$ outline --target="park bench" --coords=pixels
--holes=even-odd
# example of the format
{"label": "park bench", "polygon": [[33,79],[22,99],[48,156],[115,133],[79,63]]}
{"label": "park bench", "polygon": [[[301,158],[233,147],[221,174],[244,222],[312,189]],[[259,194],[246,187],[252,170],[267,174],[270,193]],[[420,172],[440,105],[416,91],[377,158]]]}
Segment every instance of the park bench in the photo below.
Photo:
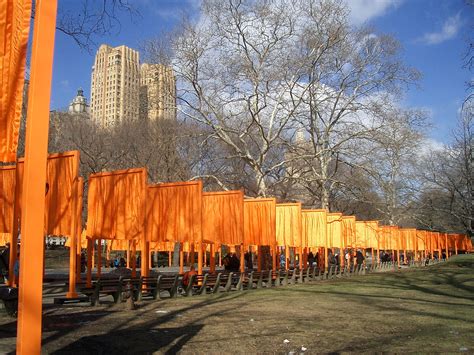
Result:
{"label": "park bench", "polygon": [[267,287],[271,287],[272,282],[272,272],[271,270],[269,271],[254,271],[253,274],[253,279],[256,280],[256,284],[257,288]]}
{"label": "park bench", "polygon": [[161,294],[164,291],[168,292],[170,298],[175,297],[177,294],[178,283],[179,279],[179,275],[175,274],[177,275],[160,275],[158,276],[157,285],[157,295],[161,298],[163,298]]}
{"label": "park bench", "polygon": [[276,287],[282,286],[286,286],[288,283],[288,275],[289,275],[288,271],[284,270],[272,270],[272,285]]}
{"label": "park bench", "polygon": [[90,298],[91,304],[93,306],[98,305],[100,296],[112,296],[115,304],[122,300],[122,292],[123,290],[122,277],[117,279],[106,279],[95,281],[91,287],[86,287],[81,289],[80,292],[86,295]]}
{"label": "park bench", "polygon": [[3,303],[6,313],[10,316],[15,317],[17,316],[18,306],[18,288],[8,287],[0,287],[0,299]]}
{"label": "park bench", "polygon": [[247,272],[241,273],[239,282],[236,288],[239,290],[249,290],[253,289],[254,280],[253,277],[253,271],[249,271],[251,272]]}
{"label": "park bench", "polygon": [[149,277],[142,276],[140,279],[140,284],[138,288],[138,291],[137,300],[141,301],[143,297],[150,297],[154,300],[156,300],[158,296],[158,280],[159,276],[157,277],[153,277],[147,276]]}

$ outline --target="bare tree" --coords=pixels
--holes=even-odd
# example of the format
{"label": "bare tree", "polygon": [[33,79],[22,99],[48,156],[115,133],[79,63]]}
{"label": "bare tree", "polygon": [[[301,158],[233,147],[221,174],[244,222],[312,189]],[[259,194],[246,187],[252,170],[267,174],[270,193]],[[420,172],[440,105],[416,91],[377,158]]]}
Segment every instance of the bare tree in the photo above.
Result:
{"label": "bare tree", "polygon": [[199,123],[209,127],[209,135],[205,138],[205,142],[220,142],[227,146],[222,159],[233,162],[237,159],[243,163],[241,174],[249,176],[253,182],[246,185],[255,187],[249,193],[261,196],[267,195],[276,179],[271,177],[286,163],[282,155],[278,154],[294,130],[294,115],[298,99],[292,100],[291,92],[297,88],[297,83],[300,78],[291,56],[297,42],[297,17],[292,3],[259,1],[249,2],[230,0],[224,1],[207,0],[203,2],[201,21],[197,23],[185,22],[181,25],[182,31],[174,42],[174,65],[178,76],[179,90],[178,95],[181,105],[181,112],[184,118],[190,118]]}
{"label": "bare tree", "polygon": [[399,57],[400,45],[393,37],[376,33],[372,28],[363,28],[355,29],[350,26],[347,17],[347,9],[338,1],[315,1],[304,2],[300,4],[304,18],[304,35],[301,39],[301,48],[298,61],[305,63],[305,81],[300,81],[303,103],[300,107],[302,111],[298,118],[305,131],[307,143],[293,146],[296,154],[301,157],[299,176],[300,183],[311,193],[317,192],[320,197],[320,207],[330,208],[330,198],[333,190],[341,183],[338,179],[338,170],[342,165],[356,161],[359,154],[357,146],[382,127],[385,108],[393,106],[392,102],[397,95],[401,95],[406,84],[415,83],[419,76],[417,71],[404,65]]}
{"label": "bare tree", "polygon": [[429,223],[432,218],[426,210],[431,210],[433,214],[442,214],[451,216],[451,220],[446,221],[442,228],[451,231],[465,232],[472,237],[474,229],[474,146],[474,106],[473,102],[468,102],[462,110],[457,128],[454,132],[454,140],[452,144],[447,146],[441,152],[436,152],[431,156],[425,176],[426,181],[424,198],[428,205],[423,214],[424,219]]}
{"label": "bare tree", "polygon": [[413,222],[411,217],[417,200],[420,185],[419,176],[419,162],[427,148],[424,133],[427,128],[426,115],[423,111],[396,109],[388,112],[383,121],[383,126],[371,134],[371,139],[366,144],[367,151],[363,155],[360,166],[365,172],[379,198],[377,202],[373,200],[372,204],[380,214],[382,221],[390,225],[402,225]]}
{"label": "bare tree", "polygon": [[57,24],[56,29],[72,38],[80,48],[90,51],[97,45],[96,38],[102,36],[118,32],[122,28],[119,17],[121,13],[126,13],[132,19],[139,15],[135,6],[128,0],[81,0],[74,4],[75,7],[66,10],[59,2]]}

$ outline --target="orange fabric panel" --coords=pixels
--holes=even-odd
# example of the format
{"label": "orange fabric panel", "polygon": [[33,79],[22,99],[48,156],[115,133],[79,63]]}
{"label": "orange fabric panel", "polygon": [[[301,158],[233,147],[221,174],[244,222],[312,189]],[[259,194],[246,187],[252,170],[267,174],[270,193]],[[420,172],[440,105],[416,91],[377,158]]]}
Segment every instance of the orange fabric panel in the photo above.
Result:
{"label": "orange fabric panel", "polygon": [[[81,246],[82,249],[86,249],[87,247],[87,240],[85,228],[82,233],[80,238]],[[70,243],[71,243],[70,237],[67,237],[65,244],[66,247],[70,247]]]}
{"label": "orange fabric panel", "polygon": [[356,243],[355,247],[358,248],[365,249],[367,244],[367,238],[368,240],[367,233],[367,227],[365,221],[356,221]]}
{"label": "orange fabric panel", "polygon": [[11,241],[12,235],[11,237],[11,233],[6,233],[0,232],[0,246],[4,246]]}
{"label": "orange fabric panel", "polygon": [[427,242],[427,234],[425,230],[416,230],[417,249],[420,251],[421,251],[427,250],[427,246],[426,248]]}
{"label": "orange fabric panel", "polygon": [[[59,235],[66,236],[71,234],[72,218],[75,204],[73,200],[75,183],[79,173],[79,151],[68,151],[68,152],[49,154],[48,156],[46,172],[46,182],[50,186],[45,198],[45,233],[49,235]],[[18,204],[19,218],[21,215],[21,208],[23,181],[24,159],[20,158],[17,165],[18,169],[17,181],[18,187],[18,195],[15,202]]]}
{"label": "orange fabric panel", "polygon": [[16,169],[15,166],[5,166],[0,168],[0,233],[13,233],[13,221],[14,209]]}
{"label": "orange fabric panel", "polygon": [[411,228],[408,233],[409,235],[409,239],[407,242],[407,249],[413,251],[415,251],[417,247],[416,240],[416,229]]}
{"label": "orange fabric panel", "polygon": [[380,226],[379,229],[379,249],[384,250],[389,250],[393,249],[392,246],[393,243],[391,230],[390,226]]}
{"label": "orange fabric panel", "polygon": [[337,248],[341,247],[342,237],[342,213],[327,213],[327,229],[328,227],[327,234],[327,246],[333,248]]}
{"label": "orange fabric panel", "polygon": [[289,203],[285,204],[276,204],[276,235],[277,245],[280,246],[301,247],[302,229],[301,203]]}
{"label": "orange fabric panel", "polygon": [[244,205],[244,198],[243,191],[206,192],[202,194],[202,231],[204,240],[219,244],[230,245],[239,245],[243,243]]}
{"label": "orange fabric panel", "polygon": [[93,174],[89,176],[87,236],[91,238],[99,239],[125,239],[130,240],[142,237],[145,230],[145,212],[146,182],[147,174],[145,168],[140,168]]}
{"label": "orange fabric panel", "polygon": [[147,186],[147,226],[146,233],[148,241],[161,242],[202,242],[202,181],[192,181],[190,182],[170,183]]}
{"label": "orange fabric panel", "polygon": [[303,247],[323,247],[326,245],[327,233],[327,210],[302,210],[302,241]]}
{"label": "orange fabric panel", "polygon": [[441,248],[440,237],[440,233],[438,232],[431,232],[433,245],[433,249],[436,250],[440,249]]}
{"label": "orange fabric panel", "polygon": [[378,222],[376,221],[366,221],[367,244],[366,245],[367,248],[371,248],[378,249],[379,247],[379,229]]}
{"label": "orange fabric panel", "polygon": [[402,228],[400,230],[401,250],[406,250],[408,249],[409,231],[408,229]]}
{"label": "orange fabric panel", "polygon": [[342,219],[343,236],[344,240],[344,246],[350,248],[354,247],[356,242],[356,218],[353,216],[343,216]]}
{"label": "orange fabric panel", "polygon": [[76,178],[78,177],[79,163],[79,151],[73,151],[57,154],[52,154],[48,156],[47,167],[47,182],[49,185],[49,190],[46,196],[45,203],[47,233],[53,235],[70,235],[74,212],[74,191]]}
{"label": "orange fabric panel", "polygon": [[169,251],[173,252],[174,251],[175,243],[173,242],[150,242],[150,250],[157,251]]}
{"label": "orange fabric panel", "polygon": [[255,199],[250,199],[244,200],[244,245],[255,245],[259,246],[268,245],[272,246],[276,244],[276,200],[273,198],[259,198]]}
{"label": "orange fabric panel", "polygon": [[22,108],[26,58],[31,15],[32,0],[4,0],[0,2],[0,161],[5,162],[15,162],[16,156]]}

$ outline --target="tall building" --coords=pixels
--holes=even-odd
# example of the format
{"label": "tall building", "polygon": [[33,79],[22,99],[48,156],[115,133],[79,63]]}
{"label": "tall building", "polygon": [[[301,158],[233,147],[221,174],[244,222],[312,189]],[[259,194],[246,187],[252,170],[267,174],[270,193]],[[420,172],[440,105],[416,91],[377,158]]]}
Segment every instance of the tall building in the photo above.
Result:
{"label": "tall building", "polygon": [[89,105],[87,104],[87,100],[84,95],[83,92],[82,88],[79,88],[76,96],[72,101],[69,106],[68,112],[73,113],[88,113],[89,111]]}
{"label": "tall building", "polygon": [[161,64],[151,64],[143,63],[140,68],[140,118],[152,120],[167,120],[176,119],[176,79],[172,68]]}
{"label": "tall building", "polygon": [[92,68],[90,113],[93,120],[102,127],[108,127],[123,121],[137,119],[139,115],[139,52],[123,45],[113,48],[107,45],[101,45],[96,55],[94,64]]}

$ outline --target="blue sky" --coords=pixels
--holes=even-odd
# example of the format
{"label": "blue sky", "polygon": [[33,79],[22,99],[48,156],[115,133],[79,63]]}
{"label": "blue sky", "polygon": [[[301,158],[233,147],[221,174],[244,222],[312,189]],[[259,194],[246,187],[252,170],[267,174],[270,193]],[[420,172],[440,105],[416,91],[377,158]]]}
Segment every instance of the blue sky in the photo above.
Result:
{"label": "blue sky", "polygon": [[[399,40],[403,47],[403,58],[405,63],[416,68],[422,73],[423,77],[418,88],[411,88],[402,102],[408,106],[423,108],[430,112],[434,127],[429,134],[436,142],[447,143],[450,139],[450,131],[454,128],[460,105],[466,94],[465,82],[470,79],[473,74],[462,68],[462,58],[467,46],[467,38],[474,22],[474,7],[465,6],[465,0],[347,0],[352,10],[351,19],[354,24],[367,23],[374,26],[377,31],[391,34]],[[162,31],[174,27],[183,10],[198,12],[197,4],[199,0],[129,0],[136,6],[141,15],[132,19],[126,14],[121,15],[121,28],[110,35],[97,39],[98,44],[105,43],[114,46],[124,44],[138,50],[143,39],[155,37]],[[78,87],[82,87],[89,99],[91,69],[95,53],[88,53],[80,49],[70,37],[58,32],[56,36],[55,59],[53,71],[52,109],[65,109],[74,96]],[[79,0],[59,0],[60,11],[73,12],[77,10]]]}

